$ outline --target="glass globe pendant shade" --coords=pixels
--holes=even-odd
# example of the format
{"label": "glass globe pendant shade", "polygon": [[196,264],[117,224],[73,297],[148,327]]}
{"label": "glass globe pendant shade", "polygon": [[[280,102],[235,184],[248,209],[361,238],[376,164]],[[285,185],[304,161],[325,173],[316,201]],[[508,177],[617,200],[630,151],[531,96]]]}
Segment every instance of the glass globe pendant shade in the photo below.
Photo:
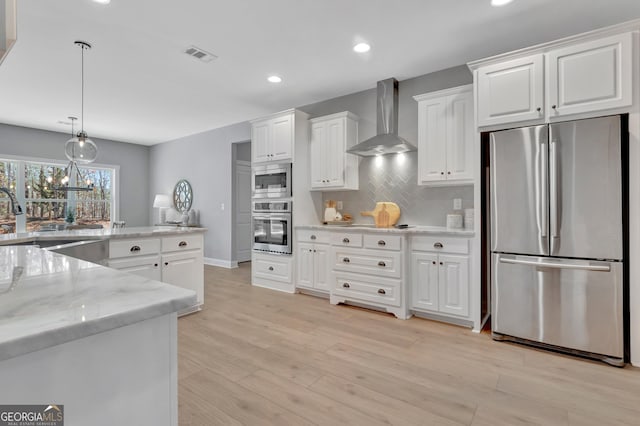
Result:
{"label": "glass globe pendant shade", "polygon": [[89,138],[85,132],[79,132],[76,136],[68,140],[65,145],[65,152],[66,156],[70,161],[74,161],[78,163],[84,163],[84,164],[93,162],[97,156],[97,145]]}

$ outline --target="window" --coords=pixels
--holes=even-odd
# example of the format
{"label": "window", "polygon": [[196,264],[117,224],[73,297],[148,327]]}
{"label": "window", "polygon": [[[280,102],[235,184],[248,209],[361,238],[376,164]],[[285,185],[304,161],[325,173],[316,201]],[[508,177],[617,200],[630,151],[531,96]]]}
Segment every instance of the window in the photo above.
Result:
{"label": "window", "polygon": [[62,229],[69,223],[109,227],[115,218],[116,195],[114,185],[118,168],[92,165],[89,167],[79,167],[80,176],[70,176],[69,186],[82,186],[93,185],[89,191],[69,191],[62,189],[61,181],[65,176],[65,164],[48,161],[15,160],[0,160],[0,186],[7,187],[15,195],[25,214],[17,217],[12,214],[8,198],[0,198],[0,232],[25,232]]}

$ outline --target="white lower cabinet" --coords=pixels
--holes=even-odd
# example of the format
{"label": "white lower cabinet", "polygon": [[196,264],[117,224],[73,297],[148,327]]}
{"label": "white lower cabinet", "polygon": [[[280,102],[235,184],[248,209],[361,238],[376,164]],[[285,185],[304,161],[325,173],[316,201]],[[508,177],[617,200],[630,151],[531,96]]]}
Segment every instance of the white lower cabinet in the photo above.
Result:
{"label": "white lower cabinet", "polygon": [[[460,239],[452,239],[446,238],[436,239],[432,237],[415,237],[412,243],[413,250],[411,255],[412,291],[411,309],[466,318],[470,315],[469,268],[468,240]],[[432,251],[415,250],[424,248],[430,246]],[[446,253],[447,249],[455,253]]]}
{"label": "white lower cabinet", "polygon": [[405,245],[405,237],[400,235],[366,234],[351,232],[336,232],[331,235],[331,245],[330,256],[332,281],[330,291],[330,300],[332,304],[349,303],[374,307],[394,314],[397,318],[406,319],[410,316],[407,309],[403,277],[405,277],[403,249]]}
{"label": "white lower cabinet", "polygon": [[109,242],[109,267],[195,291],[197,296],[197,304],[179,313],[180,315],[200,310],[204,302],[203,234],[174,235],[161,238],[114,239]]}
{"label": "white lower cabinet", "polygon": [[329,292],[330,287],[329,248],[329,235],[326,231],[304,230],[297,230],[296,233],[296,288],[304,290],[308,290],[317,291],[324,294]]}
{"label": "white lower cabinet", "polygon": [[252,285],[262,287],[292,293],[296,290],[292,281],[292,256],[288,255],[282,255],[272,254],[255,251],[252,254]]}

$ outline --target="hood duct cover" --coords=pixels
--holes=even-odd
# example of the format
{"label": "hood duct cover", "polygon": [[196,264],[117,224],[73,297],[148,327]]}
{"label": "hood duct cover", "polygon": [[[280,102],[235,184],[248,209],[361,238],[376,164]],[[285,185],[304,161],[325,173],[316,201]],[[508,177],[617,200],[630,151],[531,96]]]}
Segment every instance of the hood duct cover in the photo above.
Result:
{"label": "hood duct cover", "polygon": [[391,78],[377,82],[377,135],[358,144],[347,150],[348,153],[355,154],[361,156],[372,156],[413,151],[417,151],[416,147],[404,139],[398,136],[398,81],[394,78]]}

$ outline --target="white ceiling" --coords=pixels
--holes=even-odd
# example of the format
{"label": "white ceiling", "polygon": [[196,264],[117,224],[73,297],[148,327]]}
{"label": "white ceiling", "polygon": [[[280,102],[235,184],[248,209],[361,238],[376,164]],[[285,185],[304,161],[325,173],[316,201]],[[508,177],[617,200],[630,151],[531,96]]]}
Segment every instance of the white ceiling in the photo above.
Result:
{"label": "white ceiling", "polygon": [[[375,81],[393,76],[400,81],[491,55],[640,17],[640,0],[519,0],[500,8],[490,7],[490,0],[256,0],[232,1],[198,0],[112,0],[110,5],[101,5],[89,0],[31,0],[18,2],[18,42],[0,67],[0,122],[68,133],[70,127],[57,122],[80,113],[80,49],[72,43],[77,39],[91,42],[94,48],[85,54],[85,129],[90,136],[149,145],[255,118],[266,114],[375,87]],[[182,53],[191,44],[220,56],[215,62],[203,63]],[[373,48],[367,55],[354,54],[351,47],[358,41],[368,41]],[[265,80],[272,72],[283,77],[284,82],[276,86]]]}

